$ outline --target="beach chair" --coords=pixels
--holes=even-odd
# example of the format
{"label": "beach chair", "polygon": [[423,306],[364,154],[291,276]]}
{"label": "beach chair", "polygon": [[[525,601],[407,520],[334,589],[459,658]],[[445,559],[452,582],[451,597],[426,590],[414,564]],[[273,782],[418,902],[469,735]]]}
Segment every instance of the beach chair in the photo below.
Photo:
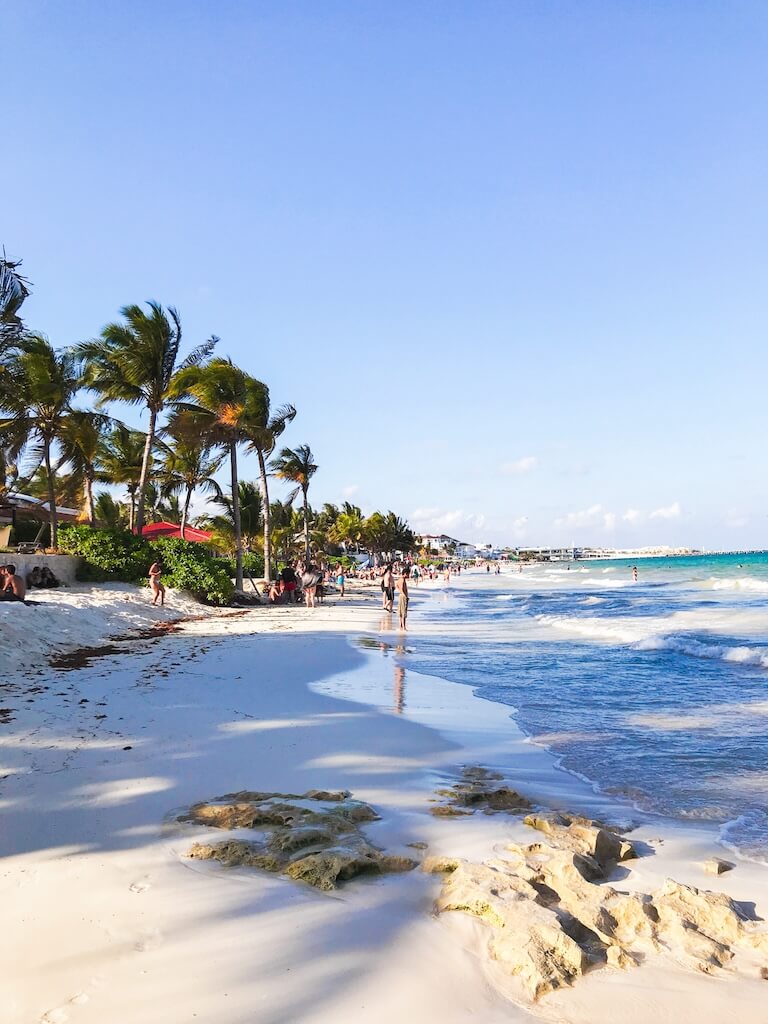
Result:
{"label": "beach chair", "polygon": [[12,528],[9,524],[6,526],[0,526],[0,549],[6,548],[9,546],[10,536]]}
{"label": "beach chair", "polygon": [[37,552],[44,552],[44,547],[42,544],[42,538],[45,532],[48,527],[48,523],[43,523],[35,538],[32,542],[22,542],[17,545],[17,553],[22,554],[33,554]]}

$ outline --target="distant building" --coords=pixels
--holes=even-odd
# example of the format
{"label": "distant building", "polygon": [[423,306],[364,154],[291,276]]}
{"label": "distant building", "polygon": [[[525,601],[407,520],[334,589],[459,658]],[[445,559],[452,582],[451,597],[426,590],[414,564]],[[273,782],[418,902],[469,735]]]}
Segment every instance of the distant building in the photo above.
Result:
{"label": "distant building", "polygon": [[473,559],[477,557],[478,551],[477,547],[473,544],[464,542],[457,542],[456,554],[459,559]]}
{"label": "distant building", "polygon": [[439,555],[452,555],[456,553],[461,542],[445,534],[437,535],[426,535],[417,535],[417,541],[420,547],[432,553]]}

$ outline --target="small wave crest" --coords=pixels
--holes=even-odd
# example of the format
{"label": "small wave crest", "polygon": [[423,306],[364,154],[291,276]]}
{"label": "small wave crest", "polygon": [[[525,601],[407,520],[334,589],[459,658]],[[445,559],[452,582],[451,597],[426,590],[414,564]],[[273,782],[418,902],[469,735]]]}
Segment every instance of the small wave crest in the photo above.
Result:
{"label": "small wave crest", "polygon": [[768,580],[755,579],[754,577],[710,577],[703,585],[705,588],[717,591],[730,590],[764,594],[768,593]]}
{"label": "small wave crest", "polygon": [[754,666],[768,670],[768,649],[745,646],[721,646],[704,642],[691,638],[663,637],[650,637],[633,643],[634,649],[647,651],[656,650],[668,650],[698,658],[717,659],[727,662]]}
{"label": "small wave crest", "polygon": [[735,819],[724,824],[720,831],[720,841],[723,845],[749,860],[768,865],[768,813],[758,808],[754,808],[747,811]]}

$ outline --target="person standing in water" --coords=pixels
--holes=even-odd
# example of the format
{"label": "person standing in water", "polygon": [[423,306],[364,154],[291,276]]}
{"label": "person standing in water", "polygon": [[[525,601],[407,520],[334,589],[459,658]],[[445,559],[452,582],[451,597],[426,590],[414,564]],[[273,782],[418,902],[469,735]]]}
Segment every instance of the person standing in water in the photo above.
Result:
{"label": "person standing in water", "polygon": [[632,570],[632,574],[633,582],[637,582],[638,580],[638,571],[637,566],[633,566]]}
{"label": "person standing in water", "polygon": [[381,581],[381,586],[383,598],[383,606],[384,610],[390,613],[393,611],[395,588],[395,584],[393,570],[393,563],[389,562],[386,566]]}
{"label": "person standing in water", "polygon": [[396,587],[399,595],[398,604],[400,630],[405,631],[407,627],[406,626],[409,598],[407,582],[409,571],[408,566],[404,566],[402,573],[396,580]]}

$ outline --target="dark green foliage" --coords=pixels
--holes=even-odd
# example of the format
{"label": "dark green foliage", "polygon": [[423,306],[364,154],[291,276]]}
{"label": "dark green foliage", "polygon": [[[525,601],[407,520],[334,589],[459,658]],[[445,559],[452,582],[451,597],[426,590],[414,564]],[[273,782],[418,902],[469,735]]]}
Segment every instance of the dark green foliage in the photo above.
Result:
{"label": "dark green foliage", "polygon": [[215,558],[210,548],[205,545],[174,538],[162,538],[152,542],[149,546],[162,561],[165,569],[163,580],[167,586],[187,591],[205,603],[217,605],[227,605],[234,593],[228,560]]}
{"label": "dark green foliage", "polygon": [[169,587],[186,591],[207,604],[227,605],[234,593],[227,560],[216,559],[207,546],[172,538],[163,538],[150,542],[122,530],[94,530],[87,526],[68,526],[61,529],[60,547],[63,552],[79,556],[82,560],[78,576],[81,581],[95,582],[116,581],[134,583],[146,582],[149,567],[156,560],[162,560],[165,570],[162,581]]}
{"label": "dark green foliage", "polygon": [[[243,569],[246,576],[250,576],[256,579],[260,579],[264,578],[264,557],[260,552],[250,551],[243,554]],[[230,557],[220,560],[225,565],[234,577],[236,570],[236,565],[234,557]]]}
{"label": "dark green foliage", "polygon": [[86,582],[97,582],[114,581],[138,583],[146,579],[149,567],[156,558],[149,543],[125,530],[95,530],[86,525],[62,526],[60,537],[60,550],[65,553],[79,556],[82,560],[77,578]]}

